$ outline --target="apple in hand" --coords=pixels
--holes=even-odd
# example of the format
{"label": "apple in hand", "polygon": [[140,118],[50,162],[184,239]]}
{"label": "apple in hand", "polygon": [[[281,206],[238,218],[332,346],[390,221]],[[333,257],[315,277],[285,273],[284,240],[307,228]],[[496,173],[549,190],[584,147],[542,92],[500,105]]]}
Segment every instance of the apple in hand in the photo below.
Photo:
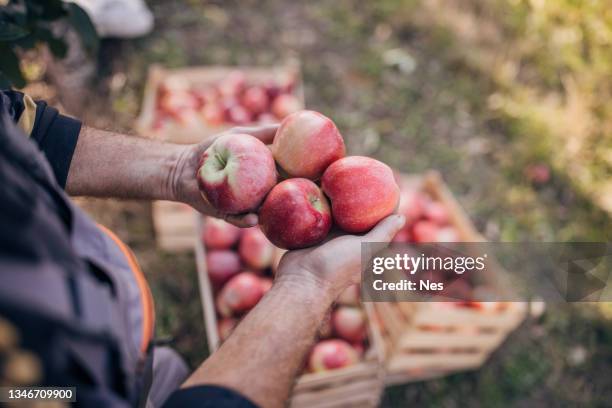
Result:
{"label": "apple in hand", "polygon": [[282,119],[289,115],[302,109],[302,102],[295,96],[291,94],[279,94],[274,100],[271,107],[271,111],[277,118]]}
{"label": "apple in hand", "polygon": [[280,167],[291,177],[301,177],[315,180],[319,178],[330,164],[345,156],[345,147],[343,138],[333,122],[328,118],[318,112],[303,110],[294,113],[286,117],[276,133],[272,146],[273,155]]}
{"label": "apple in hand", "polygon": [[264,294],[264,285],[262,285],[261,278],[250,272],[241,272],[227,282],[219,294],[217,300],[217,309],[222,316],[227,317],[247,311],[257,304]]}
{"label": "apple in hand", "polygon": [[366,336],[366,320],[364,312],[360,308],[356,307],[341,306],[333,312],[332,321],[335,333],[340,337],[352,343],[364,340]]}
{"label": "apple in hand", "polygon": [[206,247],[212,249],[228,249],[238,242],[241,232],[239,228],[220,219],[212,217],[207,217],[203,226],[202,239],[203,242]]}
{"label": "apple in hand", "polygon": [[272,154],[264,143],[252,136],[245,134],[226,134],[216,139],[213,143],[202,155],[197,173],[197,177],[200,190],[205,199],[214,207],[220,211],[229,214],[239,214],[256,209],[275,184],[277,179],[275,164]]}
{"label": "apple in hand", "polygon": [[303,248],[314,245],[322,241],[327,235],[331,227],[332,221],[329,205],[323,193],[315,183],[307,179],[301,178],[295,178],[286,180],[276,185],[267,196],[259,211],[259,220],[261,228],[270,241],[279,248],[294,249]]}
{"label": "apple in hand", "polygon": [[371,158],[359,156],[350,156],[336,161],[330,165],[324,173],[322,179],[322,188],[331,201],[333,219],[340,228],[351,233],[360,233],[368,231],[381,220],[394,212],[398,204],[400,191],[392,171],[386,164]]}
{"label": "apple in hand", "polygon": [[251,227],[243,232],[239,245],[239,253],[242,260],[249,267],[258,270],[266,269],[272,265],[275,248],[258,227]]}
{"label": "apple in hand", "polygon": [[309,367],[312,372],[321,372],[346,367],[354,364],[358,362],[359,358],[357,353],[350,344],[343,340],[338,339],[322,340],[314,346],[309,358]]}
{"label": "apple in hand", "polygon": [[239,272],[241,268],[240,260],[238,256],[234,251],[226,250],[211,250],[206,255],[206,266],[209,277],[214,287],[218,288]]}

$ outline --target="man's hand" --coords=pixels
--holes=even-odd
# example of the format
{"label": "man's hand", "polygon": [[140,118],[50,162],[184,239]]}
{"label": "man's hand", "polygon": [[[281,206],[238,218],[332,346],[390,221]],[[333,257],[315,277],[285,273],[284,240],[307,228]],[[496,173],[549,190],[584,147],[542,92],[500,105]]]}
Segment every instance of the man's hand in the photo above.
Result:
{"label": "man's hand", "polygon": [[234,215],[225,214],[220,212],[212,206],[200,192],[198,186],[196,175],[201,155],[214,141],[215,139],[224,134],[248,134],[257,138],[266,144],[270,144],[272,142],[279,125],[269,125],[260,127],[239,127],[233,128],[221,134],[216,135],[207,140],[196,145],[187,146],[182,154],[178,158],[177,164],[175,168],[171,170],[169,177],[170,186],[169,190],[173,200],[183,202],[191,206],[200,212],[204,214],[223,219],[239,227],[248,227],[257,225],[258,221],[257,215],[253,213]]}
{"label": "man's hand", "polygon": [[[219,212],[209,204],[199,192],[196,174],[201,155],[219,135],[214,136],[201,143],[193,145],[180,145],[105,131],[83,126],[81,130],[69,171],[66,187],[66,191],[72,195],[137,199],[177,201],[187,203],[204,214],[224,219],[240,227],[246,227],[256,225],[258,221],[256,214],[227,215]],[[230,129],[226,133],[247,133],[261,140],[266,144],[271,143],[279,125],[268,126]]]}
{"label": "man's hand", "polygon": [[369,232],[363,236],[347,235],[336,237],[319,246],[287,252],[283,257],[280,262],[276,279],[295,283],[301,285],[313,283],[323,292],[329,292],[334,300],[348,285],[360,282],[361,242],[378,242],[385,243],[390,242],[405,223],[405,217],[395,214],[384,219]]}
{"label": "man's hand", "polygon": [[361,241],[388,243],[404,224],[404,216],[392,215],[382,221],[371,231],[363,236],[344,236],[335,238],[317,247],[289,252],[282,259],[273,287],[255,307],[252,311],[247,314],[226,341],[188,378],[182,387],[188,387],[206,384],[215,384],[236,390],[262,407],[286,407],[289,394],[307,353],[314,341],[316,332],[340,292],[350,284],[359,280],[361,255]]}

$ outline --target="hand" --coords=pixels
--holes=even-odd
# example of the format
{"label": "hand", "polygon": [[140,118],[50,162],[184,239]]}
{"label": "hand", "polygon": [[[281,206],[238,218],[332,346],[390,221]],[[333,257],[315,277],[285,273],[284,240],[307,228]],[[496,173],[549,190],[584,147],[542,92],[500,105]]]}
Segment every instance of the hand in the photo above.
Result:
{"label": "hand", "polygon": [[319,246],[287,252],[281,259],[277,274],[277,281],[301,286],[314,285],[316,290],[321,294],[328,294],[333,301],[347,287],[351,284],[360,282],[361,268],[361,242],[389,243],[405,223],[405,217],[395,214],[384,219],[369,232],[363,236],[347,235],[334,238]]}
{"label": "hand", "polygon": [[258,127],[236,127],[220,134],[214,136],[198,144],[186,146],[182,153],[179,156],[175,167],[170,176],[169,181],[171,185],[170,190],[175,201],[179,201],[188,204],[203,214],[223,219],[239,227],[250,227],[258,224],[258,220],[257,215],[253,213],[234,215],[224,214],[212,206],[200,192],[197,181],[196,176],[200,158],[203,153],[214,141],[218,137],[225,134],[248,134],[257,138],[266,144],[270,144],[272,142],[278,126],[277,124]]}

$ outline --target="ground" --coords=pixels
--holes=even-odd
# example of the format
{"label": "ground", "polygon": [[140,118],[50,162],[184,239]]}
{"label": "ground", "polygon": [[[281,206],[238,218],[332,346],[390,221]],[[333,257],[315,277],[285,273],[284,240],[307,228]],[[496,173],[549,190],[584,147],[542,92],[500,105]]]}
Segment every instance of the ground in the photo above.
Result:
{"label": "ground", "polygon": [[[208,64],[239,65],[273,65],[295,56],[301,60],[307,106],[334,118],[346,139],[350,153],[371,155],[406,173],[438,169],[478,228],[489,240],[579,241],[610,240],[610,215],[599,192],[609,176],[609,163],[583,153],[595,148],[584,142],[573,157],[563,149],[568,140],[555,138],[555,129],[535,115],[541,105],[531,90],[567,93],[568,73],[588,71],[582,66],[546,76],[542,73],[562,69],[551,62],[550,50],[524,46],[524,37],[516,34],[528,20],[522,7],[514,14],[499,14],[502,8],[469,5],[457,10],[440,1],[329,1],[325,2],[241,1],[210,2],[157,0],[149,2],[156,16],[156,30],[148,37],[130,42],[104,41],[99,58],[100,71],[94,97],[88,103],[84,117],[96,125],[130,132],[139,110],[148,67],[155,62],[171,67]],[[393,387],[384,394],[383,406],[612,406],[612,321],[600,305],[550,304],[542,317],[529,319],[480,370],[423,383]],[[176,346],[194,367],[207,353],[192,253],[168,254],[155,249],[149,203],[88,200],[84,206],[102,222],[112,226],[134,249],[153,286],[161,338]],[[551,170],[551,179],[538,185],[524,177],[529,165],[541,165]],[[521,63],[516,75],[508,79],[507,71],[512,71],[514,57]],[[565,104],[560,103],[547,111],[563,116]],[[601,149],[609,148],[609,138],[595,138]],[[503,51],[504,61],[492,57],[494,50]],[[604,118],[611,110],[602,109],[595,118]],[[577,90],[587,82],[578,80]]]}

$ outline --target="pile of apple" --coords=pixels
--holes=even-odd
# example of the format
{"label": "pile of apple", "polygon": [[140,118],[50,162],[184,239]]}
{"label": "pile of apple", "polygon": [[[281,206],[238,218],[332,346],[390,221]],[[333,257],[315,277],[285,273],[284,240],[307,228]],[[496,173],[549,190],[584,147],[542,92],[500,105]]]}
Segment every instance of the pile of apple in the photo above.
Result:
{"label": "pile of apple", "polygon": [[296,83],[295,77],[280,78],[276,81],[269,81],[264,83],[249,81],[244,72],[238,70],[230,72],[217,83],[193,84],[181,77],[172,76],[163,81],[157,90],[155,128],[160,129],[170,123],[176,123],[184,127],[192,127],[203,124],[210,128],[223,125],[240,125],[256,123],[264,124],[271,123],[276,123],[291,113],[302,109],[302,102],[294,94]]}
{"label": "pile of apple", "polygon": [[[206,267],[213,290],[218,321],[218,337],[223,341],[229,336],[242,317],[255,306],[271,287],[275,270],[284,251],[274,246],[264,235],[258,227],[240,229],[219,219],[206,217],[203,224],[201,240],[206,249]],[[359,306],[359,285],[352,285],[340,295],[329,319],[325,321],[319,331],[319,342],[314,346],[309,358],[307,370],[317,372],[343,367],[359,362],[367,345],[366,320],[364,312]]]}
{"label": "pile of apple", "polygon": [[345,232],[354,233],[365,233],[397,208],[400,191],[391,169],[383,163],[371,158],[359,156],[345,157],[345,146],[342,136],[333,122],[322,114],[312,111],[298,111],[287,116],[282,122],[270,147],[254,137],[246,134],[229,134],[221,136],[203,153],[197,173],[198,184],[202,195],[208,202],[222,213],[231,214],[258,212],[261,230],[273,244],[283,249],[297,249],[316,245],[325,239],[333,224]]}

